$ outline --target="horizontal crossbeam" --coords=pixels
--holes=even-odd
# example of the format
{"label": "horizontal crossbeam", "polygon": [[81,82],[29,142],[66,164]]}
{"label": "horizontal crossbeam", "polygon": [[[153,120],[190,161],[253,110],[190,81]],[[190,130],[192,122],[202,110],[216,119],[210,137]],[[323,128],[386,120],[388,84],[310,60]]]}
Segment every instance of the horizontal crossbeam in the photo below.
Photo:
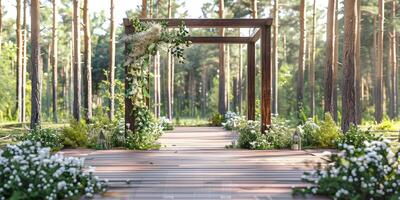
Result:
{"label": "horizontal crossbeam", "polygon": [[[265,19],[140,19],[141,21],[146,22],[167,22],[169,27],[178,27],[183,23],[186,27],[195,28],[217,28],[215,27],[222,28],[253,28],[262,27],[268,25],[272,25],[272,18]],[[124,25],[129,27],[130,23],[129,19],[124,19]]]}
{"label": "horizontal crossbeam", "polygon": [[188,37],[186,38],[187,40],[192,42],[193,43],[216,43],[214,44],[221,43],[225,43],[238,44],[242,43],[245,44],[251,41],[253,39],[250,37],[222,37],[216,36],[214,37]]}

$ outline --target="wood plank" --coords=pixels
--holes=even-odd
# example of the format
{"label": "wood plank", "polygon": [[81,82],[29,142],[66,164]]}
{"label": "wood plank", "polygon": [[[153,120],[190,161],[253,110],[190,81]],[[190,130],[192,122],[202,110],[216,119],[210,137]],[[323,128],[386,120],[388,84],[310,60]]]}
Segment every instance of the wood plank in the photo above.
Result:
{"label": "wood plank", "polygon": [[252,42],[247,44],[247,59],[248,64],[247,71],[247,119],[250,120],[255,120],[255,69],[255,61],[256,63],[255,56],[255,44],[256,43]]}
{"label": "wood plank", "polygon": [[271,64],[271,26],[265,26],[261,28],[261,74],[262,72],[261,79],[261,106],[261,131],[264,132],[267,128],[267,126],[271,125],[271,79],[272,75]]}
{"label": "wood plank", "polygon": [[242,43],[243,44],[247,43],[253,39],[250,37],[228,37],[230,36],[224,37],[217,36],[211,37],[205,37],[197,36],[195,37],[188,37],[186,38],[187,40],[192,42],[193,43],[210,43],[214,44],[221,43],[240,44]]}
{"label": "wood plank", "polygon": [[[155,22],[160,23],[165,22],[167,23],[169,27],[177,27],[183,24],[188,27],[193,28],[211,28],[215,27],[236,28],[253,28],[260,27],[268,25],[272,25],[272,18],[268,18],[266,19],[140,19],[141,21],[146,22]],[[129,19],[124,18],[124,25],[126,26],[130,24]]]}

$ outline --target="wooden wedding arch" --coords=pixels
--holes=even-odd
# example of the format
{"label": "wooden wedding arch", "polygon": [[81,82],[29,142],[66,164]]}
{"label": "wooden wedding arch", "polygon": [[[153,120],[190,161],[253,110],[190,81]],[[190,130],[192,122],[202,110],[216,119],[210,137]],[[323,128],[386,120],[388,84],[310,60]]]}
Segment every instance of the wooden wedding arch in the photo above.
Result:
{"label": "wooden wedding arch", "polygon": [[[266,130],[271,123],[271,49],[271,28],[273,21],[272,17],[266,19],[139,19],[143,22],[166,22],[169,28],[175,28],[182,24],[189,28],[254,28],[255,30],[253,34],[249,37],[215,36],[205,37],[201,36],[195,37],[187,37],[187,39],[193,43],[211,43],[242,44],[247,44],[247,59],[248,64],[247,71],[247,120],[255,120],[255,76],[256,78],[255,69],[256,61],[255,56],[256,52],[255,43],[259,40],[261,40],[261,126],[262,131]],[[132,105],[129,99],[125,98],[125,118],[126,122],[132,125],[128,128],[134,131],[134,120],[130,115],[133,109]],[[131,19],[124,19],[123,23],[125,30],[125,34],[134,34],[135,32]],[[125,84],[127,87],[126,79]]]}

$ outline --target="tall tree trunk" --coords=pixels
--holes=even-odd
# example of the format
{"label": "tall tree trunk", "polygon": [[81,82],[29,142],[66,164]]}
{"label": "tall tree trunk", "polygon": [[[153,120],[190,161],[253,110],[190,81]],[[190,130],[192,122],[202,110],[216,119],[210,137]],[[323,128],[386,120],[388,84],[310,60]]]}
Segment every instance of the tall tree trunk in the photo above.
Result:
{"label": "tall tree trunk", "polygon": [[[172,120],[172,116],[173,108],[172,104],[173,98],[171,88],[172,90],[172,75],[173,77],[172,70],[172,55],[170,51],[168,51],[167,58],[167,116],[169,120]],[[168,18],[171,18],[172,14],[172,7],[171,0],[168,0]]]}
{"label": "tall tree trunk", "polygon": [[[391,56],[390,64],[391,68],[391,76],[390,81],[391,79],[391,92],[390,103],[391,107],[390,112],[390,118],[393,119],[397,117],[397,94],[398,89],[397,70],[397,41],[395,25],[394,27],[392,24],[391,28],[390,39],[391,37],[391,42],[390,46]],[[392,20],[395,20],[396,16],[396,0],[392,0],[391,16]]]}
{"label": "tall tree trunk", "polygon": [[379,0],[378,3],[378,14],[378,25],[377,46],[377,63],[375,72],[376,76],[376,81],[375,86],[376,90],[375,107],[375,118],[376,122],[380,123],[382,121],[383,115],[383,45],[384,33],[383,35],[384,29],[384,4],[383,0]]}
{"label": "tall tree trunk", "polygon": [[142,0],[141,16],[141,18],[146,18],[147,16],[147,0]]}
{"label": "tall tree trunk", "polygon": [[21,17],[21,0],[17,0],[17,11],[16,30],[17,30],[16,34],[17,40],[17,70],[16,77],[17,83],[16,88],[17,96],[16,101],[17,99],[16,109],[18,117],[18,122],[22,122],[22,71],[23,66],[22,59],[22,54],[23,50],[22,41],[21,22],[22,22]]}
{"label": "tall tree trunk", "polygon": [[356,44],[355,49],[356,47],[355,54],[355,61],[356,81],[355,89],[356,109],[356,118],[357,124],[361,124],[362,118],[362,107],[361,94],[362,88],[361,67],[361,9],[361,0],[357,0],[356,11],[356,20],[355,24],[356,28]]}
{"label": "tall tree trunk", "polygon": [[306,8],[305,4],[305,0],[300,0],[300,40],[299,57],[297,75],[297,102],[298,112],[300,112],[302,105],[303,98],[304,78],[305,59],[306,45],[305,46],[306,39],[306,31],[305,12],[305,8]]}
{"label": "tall tree trunk", "polygon": [[54,122],[58,122],[57,111],[57,94],[58,74],[58,49],[57,45],[58,41],[58,25],[56,19],[58,16],[57,4],[57,0],[52,0],[53,6],[53,20],[52,39],[52,59],[53,77],[52,82],[53,82],[52,86],[53,86],[52,90],[53,96],[53,118]]}
{"label": "tall tree trunk", "polygon": [[40,124],[41,98],[41,82],[40,78],[41,70],[39,65],[40,59],[40,43],[39,45],[40,37],[40,5],[39,0],[31,0],[31,57],[32,67],[31,82],[32,86],[31,95],[31,122],[30,124],[31,130]]}
{"label": "tall tree trunk", "polygon": [[351,124],[356,124],[356,116],[355,109],[356,105],[355,94],[355,52],[356,30],[356,22],[357,14],[356,12],[357,0],[346,0],[344,4],[345,13],[344,14],[344,33],[343,66],[343,86],[342,107],[342,111],[343,115],[342,120],[342,131],[345,132],[348,130]]}
{"label": "tall tree trunk", "polygon": [[316,20],[316,0],[314,0],[313,3],[313,11],[312,30],[311,49],[310,56],[311,54],[310,63],[309,77],[310,91],[310,107],[311,117],[315,115],[315,48],[316,38],[315,34],[316,24],[315,26]]}
{"label": "tall tree trunk", "polygon": [[86,121],[90,121],[92,117],[92,69],[91,58],[92,54],[91,45],[91,37],[90,22],[89,9],[88,11],[89,0],[84,0],[83,16],[84,26],[84,72],[83,76],[84,90],[84,103],[85,115]]}
{"label": "tall tree trunk", "polygon": [[332,96],[333,103],[332,101],[333,108],[332,113],[333,111],[333,117],[336,123],[337,121],[338,123],[338,87],[337,82],[338,78],[338,71],[339,51],[339,38],[340,40],[339,33],[339,28],[338,15],[339,11],[338,8],[339,4],[339,0],[334,0],[336,1],[336,5],[334,10],[335,14],[334,23],[335,30],[334,31],[334,47],[333,52],[334,50],[333,71],[333,76],[332,80],[333,94],[332,92],[333,98]]}
{"label": "tall tree trunk", "polygon": [[110,105],[109,116],[110,120],[114,120],[115,104],[115,100],[114,102],[115,94],[114,88],[115,82],[115,25],[114,0],[110,0],[110,12],[111,16],[110,21],[110,39],[109,46],[110,44],[109,51],[110,56],[109,61],[109,70],[110,94]]}
{"label": "tall tree trunk", "polygon": [[[220,44],[219,47],[219,81],[218,110],[220,114],[224,115],[226,111],[226,104],[225,81],[225,59],[224,44]],[[219,18],[224,18],[224,0],[219,0]],[[225,35],[224,30],[223,28],[220,28],[220,36],[224,36]]]}
{"label": "tall tree trunk", "polygon": [[73,60],[74,64],[74,70],[73,68],[74,73],[73,78],[74,90],[73,109],[73,113],[74,119],[78,121],[81,120],[80,106],[81,104],[81,67],[80,46],[80,0],[73,0],[74,18],[74,51],[74,56]]}
{"label": "tall tree trunk", "polygon": [[3,11],[2,4],[3,6],[2,1],[3,0],[0,0],[0,57],[1,59],[2,42],[2,37],[3,25],[2,20],[3,22]]}
{"label": "tall tree trunk", "polygon": [[324,111],[333,114],[334,110],[334,98],[333,100],[334,91],[336,88],[333,81],[335,56],[335,30],[336,22],[335,18],[336,12],[335,13],[336,7],[336,0],[329,0],[328,6],[327,19],[326,43],[326,55],[325,78],[325,88],[324,107]]}
{"label": "tall tree trunk", "polygon": [[23,30],[23,36],[22,34],[23,39],[22,60],[22,73],[21,94],[22,92],[21,101],[21,120],[22,122],[26,122],[26,85],[27,79],[26,81],[27,69],[27,59],[28,61],[27,52],[27,31],[28,33],[27,26],[27,7],[28,5],[27,0],[24,0],[23,9],[23,22],[22,26]]}
{"label": "tall tree trunk", "polygon": [[258,8],[257,4],[257,0],[253,0],[251,1],[252,11],[252,15],[253,19],[254,19],[258,18],[258,14],[257,9]]}
{"label": "tall tree trunk", "polygon": [[274,48],[272,52],[273,57],[272,68],[272,113],[276,115],[278,114],[278,77],[279,79],[278,71],[279,73],[278,52],[279,48],[278,47],[278,39],[279,35],[278,31],[279,23],[279,5],[278,0],[274,0],[273,19],[274,17],[273,32],[274,37],[273,42],[273,48]]}

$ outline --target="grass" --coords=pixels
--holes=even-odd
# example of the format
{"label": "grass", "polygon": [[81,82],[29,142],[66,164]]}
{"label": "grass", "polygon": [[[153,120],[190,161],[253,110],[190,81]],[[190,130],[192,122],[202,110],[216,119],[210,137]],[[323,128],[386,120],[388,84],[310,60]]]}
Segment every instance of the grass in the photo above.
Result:
{"label": "grass", "polygon": [[175,127],[182,127],[186,126],[193,127],[203,127],[210,126],[209,123],[208,119],[200,118],[175,118],[173,122]]}

